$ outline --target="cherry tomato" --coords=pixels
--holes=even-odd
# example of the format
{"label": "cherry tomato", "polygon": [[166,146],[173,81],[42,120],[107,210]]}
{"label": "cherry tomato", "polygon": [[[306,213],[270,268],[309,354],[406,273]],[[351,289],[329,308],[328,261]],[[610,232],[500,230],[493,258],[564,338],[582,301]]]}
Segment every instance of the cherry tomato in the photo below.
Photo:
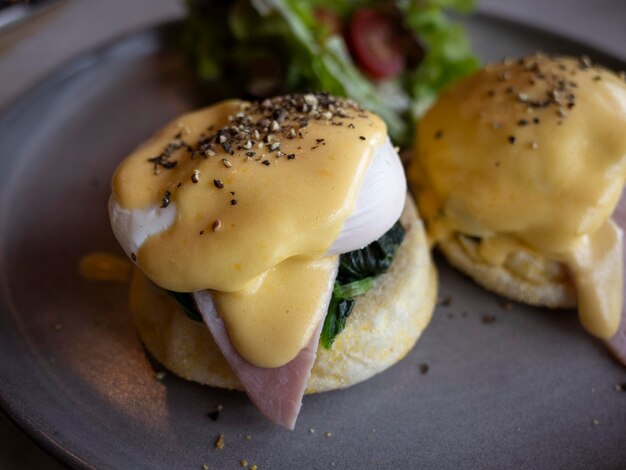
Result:
{"label": "cherry tomato", "polygon": [[347,40],[352,53],[356,61],[363,71],[377,79],[389,78],[397,75],[404,69],[405,63],[401,41],[401,32],[397,29],[392,21],[376,11],[371,9],[360,9],[353,16],[348,29]]}

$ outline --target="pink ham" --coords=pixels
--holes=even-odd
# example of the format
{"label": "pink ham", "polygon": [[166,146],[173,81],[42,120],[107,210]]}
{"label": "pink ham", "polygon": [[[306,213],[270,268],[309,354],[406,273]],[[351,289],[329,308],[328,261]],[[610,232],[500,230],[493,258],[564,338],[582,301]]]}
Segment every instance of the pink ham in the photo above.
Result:
{"label": "pink ham", "polygon": [[277,368],[264,368],[253,365],[244,359],[234,348],[229,338],[224,321],[220,317],[216,309],[210,292],[205,290],[193,294],[197,306],[215,341],[235,374],[243,386],[249,398],[268,419],[293,431],[302,403],[302,398],[316,357],[319,338],[323,324],[323,319],[306,347],[291,361],[285,365]]}
{"label": "pink ham", "polygon": [[[626,366],[626,271],[625,269],[623,280],[623,291],[625,298],[622,303],[621,318],[617,333],[605,343],[615,356],[622,364]],[[626,191],[624,191],[616,209],[613,215],[613,219],[620,228],[626,232]],[[626,253],[626,247],[623,247],[623,258]],[[626,260],[624,260],[624,265],[626,269]],[[626,244],[626,235],[624,238]]]}

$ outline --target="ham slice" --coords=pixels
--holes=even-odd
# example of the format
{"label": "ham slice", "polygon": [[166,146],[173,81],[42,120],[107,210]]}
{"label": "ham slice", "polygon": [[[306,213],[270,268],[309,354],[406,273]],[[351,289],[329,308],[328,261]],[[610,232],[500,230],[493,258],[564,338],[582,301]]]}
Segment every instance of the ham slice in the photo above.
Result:
{"label": "ham slice", "polygon": [[[625,294],[625,299],[622,303],[621,318],[617,333],[613,337],[606,341],[606,343],[610,350],[621,363],[626,366],[626,270],[623,277],[623,285],[622,289]],[[618,226],[626,233],[626,191],[624,191],[613,215],[613,219]],[[624,246],[622,257],[626,254],[626,246]],[[626,268],[626,260],[624,260],[624,265]],[[625,242],[626,244],[626,237],[624,237]]]}
{"label": "ham slice", "polygon": [[262,414],[272,421],[293,431],[302,403],[302,398],[316,358],[319,338],[323,324],[323,319],[314,333],[308,345],[290,362],[280,367],[274,368],[266,368],[255,366],[244,359],[234,348],[229,338],[224,321],[219,315],[214,305],[210,291],[204,290],[193,294],[197,306],[216,343],[245,390],[248,396]]}

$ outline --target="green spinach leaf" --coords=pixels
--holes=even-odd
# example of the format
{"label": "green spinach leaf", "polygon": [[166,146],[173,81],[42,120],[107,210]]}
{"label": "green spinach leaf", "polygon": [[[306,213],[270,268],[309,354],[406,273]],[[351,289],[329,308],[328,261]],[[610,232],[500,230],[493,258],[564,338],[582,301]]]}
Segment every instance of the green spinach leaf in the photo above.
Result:
{"label": "green spinach leaf", "polygon": [[399,246],[403,241],[405,233],[404,229],[398,220],[393,227],[377,240],[364,248],[347,253],[341,255],[339,270],[320,339],[320,343],[325,349],[330,349],[337,336],[345,327],[346,321],[351,313],[354,306],[354,298],[367,292],[373,287],[375,277],[387,271]]}
{"label": "green spinach leaf", "polygon": [[191,293],[185,293],[170,291],[168,289],[167,293],[176,300],[187,316],[189,318],[194,321],[202,322],[203,320],[200,314],[197,309],[196,305],[194,301]]}
{"label": "green spinach leaf", "polygon": [[324,348],[329,349],[331,348],[338,334],[345,328],[346,320],[350,315],[354,306],[354,300],[350,299],[341,299],[333,296],[331,300],[320,337],[320,343]]}
{"label": "green spinach leaf", "polygon": [[364,248],[347,253],[341,255],[338,280],[343,283],[347,283],[360,280],[369,277],[374,277],[387,271],[393,259],[396,249],[403,240],[405,232],[399,221],[394,226],[379,239]]}
{"label": "green spinach leaf", "polygon": [[338,282],[335,282],[333,292],[333,297],[341,299],[351,299],[356,296],[363,294],[369,290],[370,290],[373,285],[373,277],[369,277],[364,279],[356,281],[351,282],[343,285]]}

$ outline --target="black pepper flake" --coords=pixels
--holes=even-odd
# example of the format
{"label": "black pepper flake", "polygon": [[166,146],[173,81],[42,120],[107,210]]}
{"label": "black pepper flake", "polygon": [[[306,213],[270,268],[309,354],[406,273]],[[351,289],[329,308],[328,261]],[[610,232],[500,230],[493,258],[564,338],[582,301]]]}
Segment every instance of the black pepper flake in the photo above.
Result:
{"label": "black pepper flake", "polygon": [[178,162],[169,160],[170,155],[161,154],[155,157],[150,158],[146,161],[153,163],[154,169],[155,174],[158,173],[158,167],[160,166],[166,169],[172,169],[176,166]]}
{"label": "black pepper flake", "polygon": [[219,410],[215,410],[215,411],[208,413],[207,417],[208,416],[214,422],[218,420],[220,416],[220,412]]}
{"label": "black pepper flake", "polygon": [[586,69],[591,68],[593,64],[591,60],[588,55],[583,55],[580,59],[580,64],[581,68]]}
{"label": "black pepper flake", "polygon": [[287,157],[288,161],[289,160],[295,159],[295,154],[291,153],[293,154],[288,154]]}
{"label": "black pepper flake", "polygon": [[355,128],[354,124],[350,123],[348,124],[348,128],[352,129],[356,129]]}
{"label": "black pepper flake", "polygon": [[267,160],[263,160],[262,163],[263,165],[268,166],[270,165],[270,162]]}
{"label": "black pepper flake", "polygon": [[367,139],[363,136],[359,136],[359,139],[364,141]]}
{"label": "black pepper flake", "polygon": [[164,194],[162,199],[162,203],[161,208],[165,208],[170,204],[171,200],[170,201],[171,192],[167,190],[166,190]]}
{"label": "black pepper flake", "polygon": [[501,81],[505,81],[510,79],[511,77],[511,73],[507,71],[506,71],[499,74],[498,79]]}
{"label": "black pepper flake", "polygon": [[437,130],[434,135],[434,138],[437,140],[441,139],[443,135],[443,131],[441,130]]}
{"label": "black pepper flake", "polygon": [[203,235],[205,232],[206,231],[202,230],[199,232],[199,235]]}
{"label": "black pepper flake", "polygon": [[159,167],[162,167],[166,169],[172,169],[177,166],[177,161],[170,160],[174,153],[183,148],[188,147],[188,144],[181,138],[183,134],[179,132],[174,136],[174,140],[167,144],[166,146],[160,154],[154,157],[146,159],[146,160],[154,165],[154,173],[159,174]]}
{"label": "black pepper flake", "polygon": [[200,173],[199,170],[194,170],[191,176],[191,179],[192,183],[197,184],[199,181],[199,177]]}
{"label": "black pepper flake", "polygon": [[231,205],[235,205],[237,204],[237,200],[236,199],[232,199],[230,202]]}
{"label": "black pepper flake", "polygon": [[486,314],[481,317],[481,319],[482,323],[487,325],[490,324],[494,323],[496,321],[496,317],[492,315]]}
{"label": "black pepper flake", "polygon": [[233,197],[235,194],[235,192],[234,191],[230,191],[230,193]]}
{"label": "black pepper flake", "polygon": [[560,100],[560,93],[556,90],[549,90],[547,93],[550,99],[557,102],[557,104]]}
{"label": "black pepper flake", "polygon": [[520,119],[517,123],[517,125],[522,127],[525,126],[529,124],[529,121],[525,119]]}
{"label": "black pepper flake", "polygon": [[533,117],[533,122],[534,124],[538,124],[540,123],[540,119],[536,117],[534,119]]}
{"label": "black pepper flake", "polygon": [[131,258],[133,262],[136,262],[137,261],[137,257],[135,253],[133,252],[131,252]]}
{"label": "black pepper flake", "polygon": [[214,179],[213,182],[214,186],[219,189],[223,189],[224,187],[224,186],[223,182],[219,179]]}
{"label": "black pepper flake", "polygon": [[180,182],[177,184],[177,188],[180,188],[182,186],[182,182]]}
{"label": "black pepper flake", "polygon": [[427,363],[422,363],[421,365],[420,363],[419,369],[421,374],[424,375],[428,373],[430,367],[429,366]]}
{"label": "black pepper flake", "polygon": [[516,138],[516,137],[512,135],[508,137],[508,141],[511,145],[515,144],[517,139]]}
{"label": "black pepper flake", "polygon": [[[200,157],[208,158],[215,156],[219,149],[230,155],[235,156],[237,151],[246,152],[246,157],[253,157],[260,162],[264,157],[259,156],[259,151],[252,153],[254,146],[267,147],[269,151],[276,153],[276,158],[286,155],[280,151],[282,139],[305,138],[302,129],[308,126],[311,120],[327,120],[332,125],[340,126],[350,124],[346,119],[353,119],[352,111],[358,116],[368,117],[356,103],[348,99],[336,98],[325,92],[312,92],[305,95],[295,94],[253,102],[241,107],[238,111],[228,117],[229,124],[209,134],[213,126],[207,128],[207,132],[201,134],[197,144],[190,146],[182,141],[182,133],[171,143],[165,149],[160,156],[151,161],[155,166],[155,173],[159,172],[160,167],[174,167],[177,163],[169,158],[177,148],[186,148],[190,151],[192,159]],[[221,158],[223,165],[229,169],[232,165],[230,160]],[[325,145],[324,139],[317,139],[317,145]],[[351,123],[350,128],[356,128]]]}
{"label": "black pepper flake", "polygon": [[282,108],[278,108],[273,111],[272,115],[272,119],[276,121],[280,122],[284,119],[286,115],[286,111]]}

